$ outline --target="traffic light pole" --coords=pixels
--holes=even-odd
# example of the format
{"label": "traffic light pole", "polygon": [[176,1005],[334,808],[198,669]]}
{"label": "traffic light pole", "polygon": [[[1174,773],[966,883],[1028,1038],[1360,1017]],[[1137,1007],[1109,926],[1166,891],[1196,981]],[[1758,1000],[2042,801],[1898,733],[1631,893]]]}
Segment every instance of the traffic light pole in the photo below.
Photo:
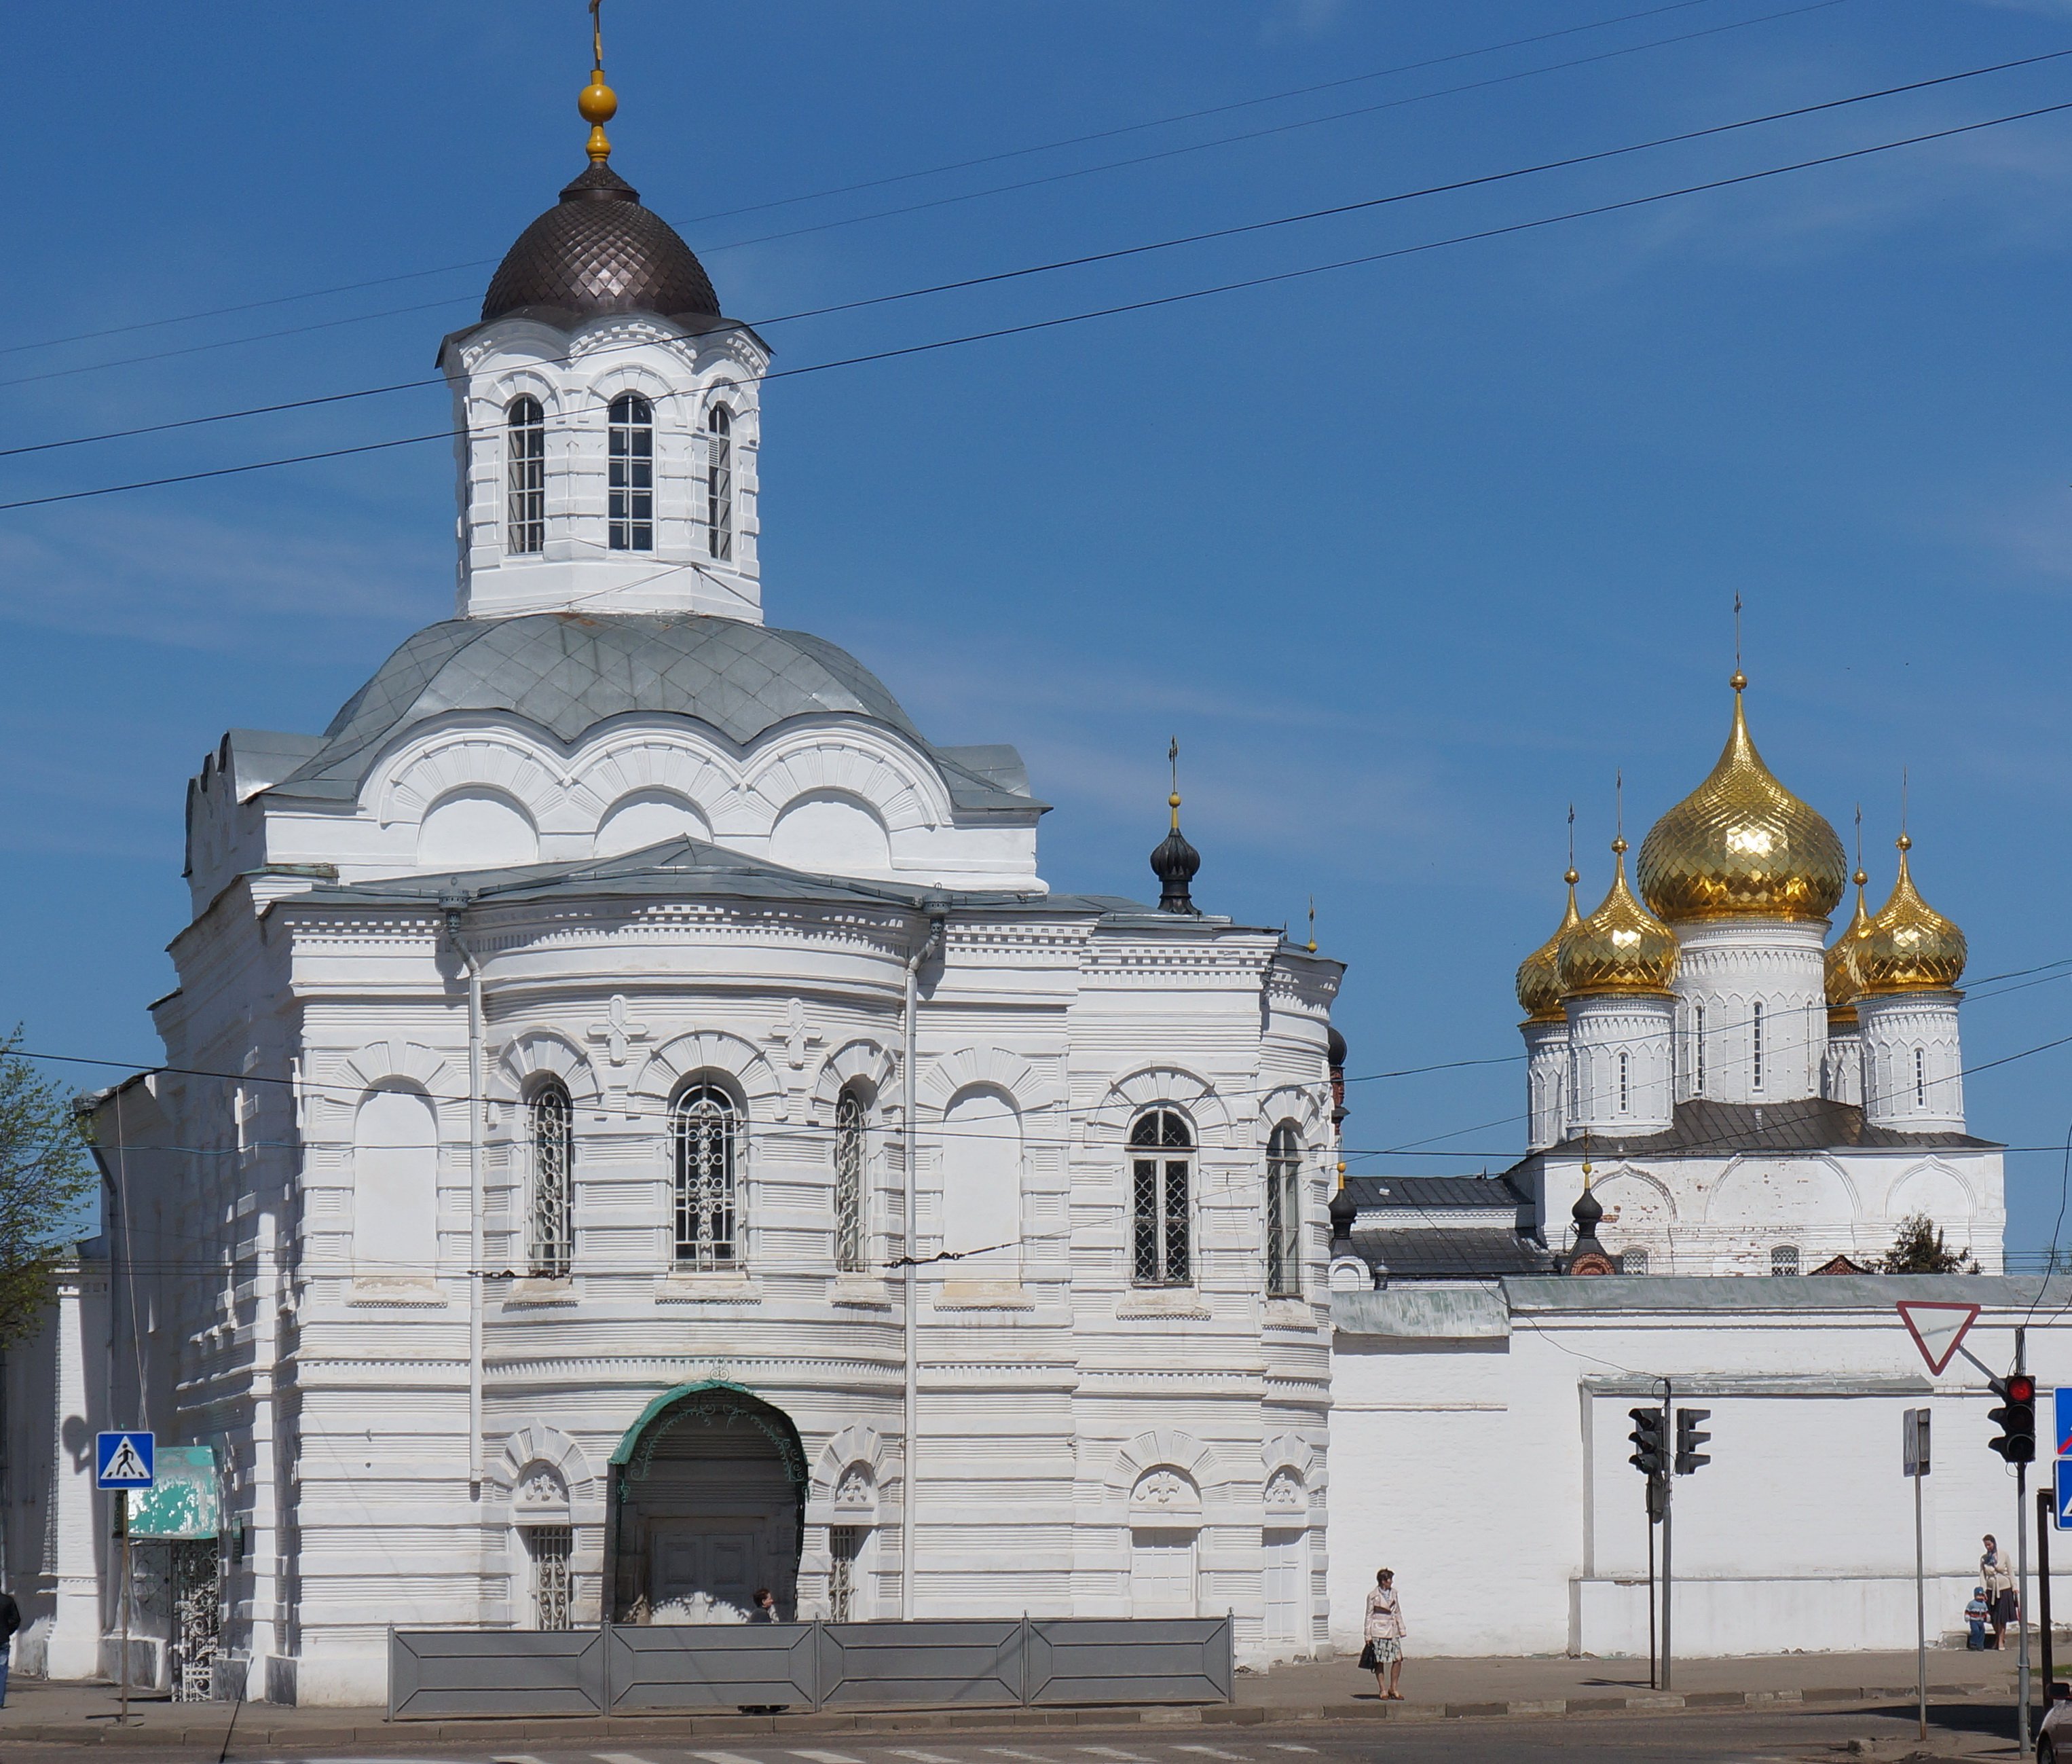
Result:
{"label": "traffic light pole", "polygon": [[[1660,1688],[1666,1692],[1673,1689],[1671,1631],[1673,1577],[1672,1573],[1673,1474],[1671,1463],[1663,1465],[1661,1661]],[[1663,1439],[1665,1454],[1672,1449],[1671,1388],[1669,1379],[1663,1380]]]}
{"label": "traffic light pole", "polygon": [[[2017,1462],[2017,1548],[2016,1620],[2018,1639],[2018,1747],[2025,1758],[2031,1750],[2030,1725],[2030,1658],[2029,1642],[2028,1570],[2028,1506],[2025,1462]],[[2018,1326],[2015,1330],[2016,1373],[2025,1373],[2025,1328]]]}

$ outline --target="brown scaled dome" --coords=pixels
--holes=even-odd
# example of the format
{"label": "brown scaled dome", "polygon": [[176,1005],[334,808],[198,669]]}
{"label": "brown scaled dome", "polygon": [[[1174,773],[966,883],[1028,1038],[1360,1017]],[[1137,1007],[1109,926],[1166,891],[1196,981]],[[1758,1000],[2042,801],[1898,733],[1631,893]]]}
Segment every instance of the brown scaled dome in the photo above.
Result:
{"label": "brown scaled dome", "polygon": [[559,204],[536,219],[513,244],[491,279],[481,314],[484,323],[516,312],[532,312],[558,322],[638,311],[680,319],[700,331],[722,314],[712,284],[697,258],[670,224],[639,204],[638,191],[598,160],[562,190]]}
{"label": "brown scaled dome", "polygon": [[1630,891],[1623,868],[1626,842],[1620,837],[1612,845],[1617,860],[1614,882],[1603,903],[1568,934],[1560,944],[1556,963],[1557,981],[1563,997],[1616,993],[1657,995],[1667,993],[1676,968],[1677,945],[1674,933],[1641,905]]}
{"label": "brown scaled dome", "polygon": [[1907,854],[1912,841],[1904,833],[1897,841],[1900,855],[1898,874],[1891,897],[1872,922],[1868,933],[1856,948],[1855,964],[1865,996],[1953,989],[1961,977],[1967,956],[1966,939],[1958,925],[1927,905],[1912,882]]}
{"label": "brown scaled dome", "polygon": [[1556,964],[1560,948],[1568,935],[1581,922],[1575,892],[1579,877],[1572,867],[1564,874],[1568,891],[1564,915],[1553,935],[1521,963],[1516,975],[1516,995],[1529,1022],[1558,1022],[1564,1021]]}
{"label": "brown scaled dome", "polygon": [[1653,912],[1668,923],[1742,917],[1790,919],[1825,919],[1842,898],[1848,870],[1843,846],[1828,822],[1781,784],[1765,764],[1749,735],[1741,698],[1746,679],[1737,672],[1733,678],[1735,697],[1732,730],[1720,759],[1700,788],[1659,819],[1642,844],[1636,870],[1642,896]]}

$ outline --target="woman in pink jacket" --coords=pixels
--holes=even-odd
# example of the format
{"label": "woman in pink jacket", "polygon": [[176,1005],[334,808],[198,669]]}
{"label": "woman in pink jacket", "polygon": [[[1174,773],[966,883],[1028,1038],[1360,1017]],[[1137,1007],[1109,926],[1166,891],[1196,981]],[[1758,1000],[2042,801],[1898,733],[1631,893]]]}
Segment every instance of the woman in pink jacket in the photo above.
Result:
{"label": "woman in pink jacket", "polygon": [[1394,1589],[1392,1569],[1379,1569],[1375,1588],[1367,1595],[1364,1625],[1365,1643],[1359,1664],[1374,1671],[1378,1691],[1383,1700],[1402,1700],[1398,1687],[1403,1657],[1402,1642],[1407,1633],[1398,1595]]}

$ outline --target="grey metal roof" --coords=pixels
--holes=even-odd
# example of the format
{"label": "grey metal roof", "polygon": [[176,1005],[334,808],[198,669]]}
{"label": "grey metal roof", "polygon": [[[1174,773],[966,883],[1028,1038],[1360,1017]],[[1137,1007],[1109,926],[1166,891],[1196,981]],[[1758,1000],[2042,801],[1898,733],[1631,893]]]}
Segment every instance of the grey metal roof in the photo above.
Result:
{"label": "grey metal roof", "polygon": [[1393,1230],[1356,1224],[1351,1237],[1355,1253],[1384,1271],[1388,1280],[1429,1278],[1486,1278],[1513,1275],[1551,1274],[1557,1271],[1553,1256],[1536,1241],[1513,1228],[1500,1226],[1453,1226]]}
{"label": "grey metal roof", "polygon": [[1514,1210],[1530,1204],[1530,1196],[1503,1176],[1490,1177],[1445,1175],[1421,1177],[1373,1176],[1348,1177],[1345,1186],[1361,1211],[1399,1209],[1423,1213],[1442,1212],[1449,1210],[1492,1208]]}
{"label": "grey metal roof", "polygon": [[1699,1098],[1675,1104],[1671,1127],[1667,1132],[1622,1139],[1593,1132],[1587,1145],[1580,1135],[1564,1139],[1546,1153],[1527,1157],[1504,1174],[1511,1177],[1531,1168],[1540,1157],[1721,1156],[1753,1151],[1814,1151],[1848,1149],[1908,1150],[1942,1149],[1999,1149],[1999,1142],[1957,1133],[1906,1133],[1872,1125],[1856,1106],[1815,1097],[1766,1104],[1733,1104]]}
{"label": "grey metal roof", "polygon": [[[397,733],[422,721],[458,711],[505,711],[527,718],[571,745],[591,727],[615,716],[635,713],[679,715],[705,723],[741,747],[791,718],[832,713],[865,717],[890,727],[936,759],[958,808],[1041,811],[1010,749],[935,750],[924,739],[886,688],[855,658],[819,637],[712,615],[548,613],[504,618],[454,619],[426,627],[406,640],[331,720],[319,750],[273,787],[288,796],[348,800],[357,795],[382,746]],[[965,754],[988,755],[983,772]],[[1018,775],[1026,787],[1009,787]]]}

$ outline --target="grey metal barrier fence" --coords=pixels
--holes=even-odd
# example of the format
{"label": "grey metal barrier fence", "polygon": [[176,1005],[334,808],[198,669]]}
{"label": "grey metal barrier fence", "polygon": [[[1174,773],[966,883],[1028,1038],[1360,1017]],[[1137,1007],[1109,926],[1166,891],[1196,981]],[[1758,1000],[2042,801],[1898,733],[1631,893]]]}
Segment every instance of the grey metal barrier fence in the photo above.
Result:
{"label": "grey metal barrier fence", "polygon": [[1217,1619],[965,1619],[733,1626],[619,1626],[565,1632],[391,1630],[390,1718],[396,1721],[476,1714],[588,1714],[749,1708],[985,1707],[1230,1701],[1235,1693],[1232,1620]]}

